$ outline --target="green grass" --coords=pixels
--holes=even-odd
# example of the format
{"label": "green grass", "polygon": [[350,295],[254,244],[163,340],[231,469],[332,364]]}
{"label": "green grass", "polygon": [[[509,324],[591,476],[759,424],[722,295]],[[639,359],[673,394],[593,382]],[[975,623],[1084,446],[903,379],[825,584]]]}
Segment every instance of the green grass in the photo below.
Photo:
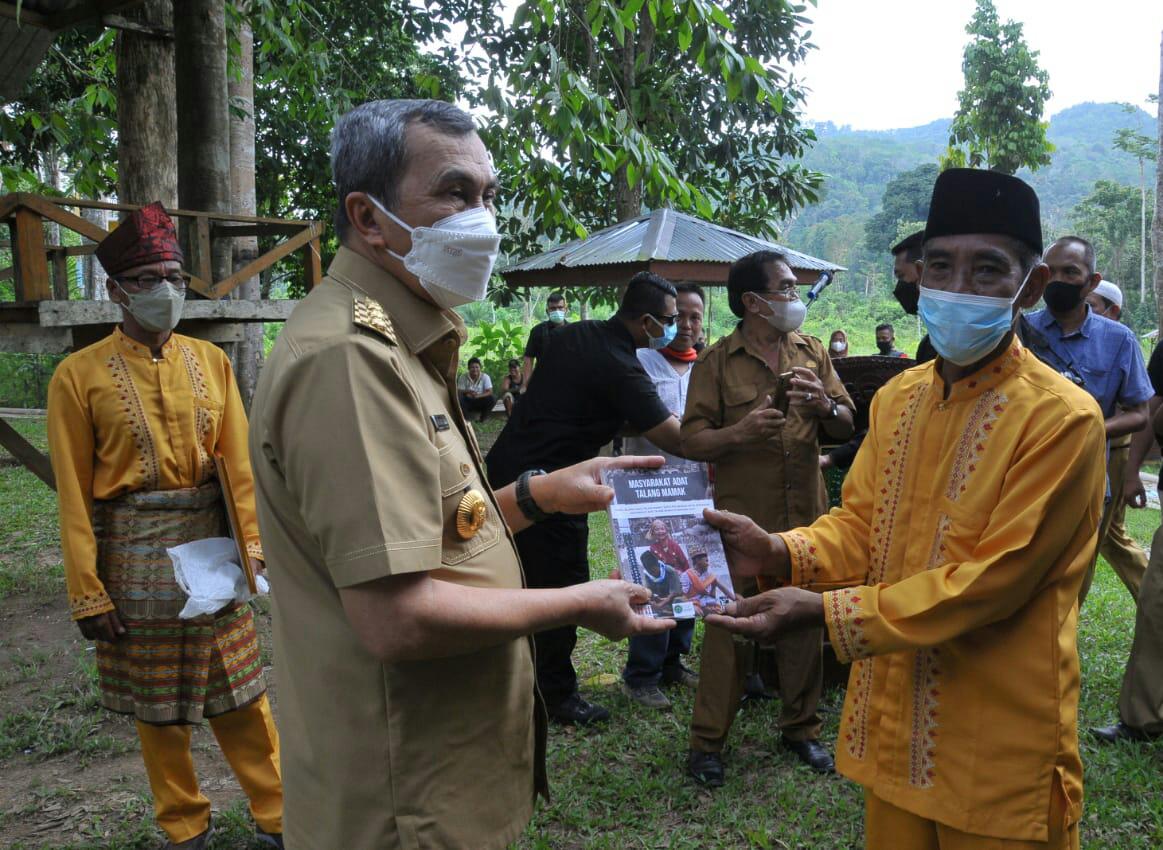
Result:
{"label": "green grass", "polygon": [[[727,784],[713,793],[695,787],[683,774],[693,695],[671,690],[672,710],[654,713],[629,702],[615,685],[626,655],[625,646],[582,631],[575,659],[586,695],[608,706],[614,715],[608,727],[598,731],[553,728],[548,759],[553,802],[541,805],[517,848],[804,848],[840,850],[862,846],[862,800],[860,788],[841,777],[817,777],[779,748],[778,702],[767,702],[743,709],[734,724],[727,753]],[[1097,747],[1084,733],[1088,727],[1112,723],[1117,717],[1117,695],[1134,627],[1133,603],[1111,570],[1102,562],[1082,617],[1079,639],[1082,668],[1080,719],[1086,790],[1082,845],[1089,850],[1153,850],[1163,844],[1163,743]],[[0,648],[0,771],[58,759],[84,775],[84,765],[126,750],[125,738],[109,734],[109,717],[97,704],[91,656],[82,641],[71,647]],[[59,563],[55,503],[52,493],[26,471],[0,465],[0,599],[21,594],[39,599],[63,592]],[[67,844],[7,841],[5,828],[60,800],[66,803],[77,781],[37,789],[25,812],[0,806],[0,845],[27,850],[144,850],[158,845],[144,772],[127,780],[107,806],[91,806],[77,821]],[[217,814],[213,850],[253,847],[252,826],[244,804],[238,803]],[[602,513],[591,518],[590,552],[593,576],[605,576],[614,566],[608,520]],[[1146,546],[1160,521],[1159,512],[1130,510],[1126,518],[1130,534]],[[842,690],[826,693],[824,741],[835,742]],[[63,681],[45,680],[53,651],[76,653]],[[18,419],[17,427],[43,446],[43,423]],[[477,430],[483,442],[500,430],[505,420],[493,419]],[[695,667],[702,637],[699,627],[692,657]],[[25,695],[18,706],[7,701],[15,690]]]}

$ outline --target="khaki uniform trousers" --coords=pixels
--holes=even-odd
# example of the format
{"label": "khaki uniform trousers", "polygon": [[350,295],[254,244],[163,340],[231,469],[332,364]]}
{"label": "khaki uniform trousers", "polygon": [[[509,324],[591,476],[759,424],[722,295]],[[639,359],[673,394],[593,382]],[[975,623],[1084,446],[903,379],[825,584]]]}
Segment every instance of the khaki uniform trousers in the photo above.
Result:
{"label": "khaki uniform trousers", "polygon": [[1134,599],[1138,599],[1140,588],[1147,565],[1147,555],[1125,531],[1126,504],[1123,495],[1123,483],[1129,456],[1130,434],[1111,442],[1108,461],[1108,478],[1111,490],[1111,497],[1104,507],[1098,535],[1099,544],[1084,579],[1079,596],[1079,607],[1083,604],[1093,580],[1099,553],[1105,558]]}
{"label": "khaki uniform trousers", "polygon": [[[249,800],[250,810],[257,825],[267,833],[282,833],[283,798],[278,739],[267,696],[263,695],[249,705],[208,719],[208,721],[222,751]],[[154,725],[137,721],[136,725],[153,797],[156,820],[171,842],[179,844],[207,830],[211,813],[211,803],[200,791],[190,750],[191,726],[186,724]]]}
{"label": "khaki uniform trousers", "polygon": [[865,787],[865,850],[1079,850],[1080,844],[1078,823],[1065,826],[1066,802],[1061,792],[1056,790],[1052,795],[1049,819],[1049,840],[1044,842],[1015,839],[1004,839],[966,833],[929,819],[908,812],[881,799]]}
{"label": "khaki uniform trousers", "polygon": [[[700,661],[699,678],[691,724],[690,748],[703,752],[722,752],[740,704],[744,679],[754,665],[753,644],[737,640],[727,630],[706,625]],[[774,648],[782,706],[779,723],[783,735],[789,740],[816,740],[819,736],[822,726],[817,710],[822,690],[822,629],[811,629],[779,639]],[[733,578],[734,589],[742,596],[750,596],[759,591],[755,579],[737,579]]]}
{"label": "khaki uniform trousers", "polygon": [[1156,532],[1152,541],[1150,562],[1143,580],[1138,601],[1133,642],[1121,689],[1119,704],[1120,719],[1127,725],[1151,735],[1163,734],[1163,526]]}

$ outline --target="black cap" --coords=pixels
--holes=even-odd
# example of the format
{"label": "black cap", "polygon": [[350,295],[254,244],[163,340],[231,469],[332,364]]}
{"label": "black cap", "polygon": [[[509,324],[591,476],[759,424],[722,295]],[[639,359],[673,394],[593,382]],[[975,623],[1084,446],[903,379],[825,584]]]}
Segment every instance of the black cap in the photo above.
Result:
{"label": "black cap", "polygon": [[919,251],[924,242],[925,230],[919,230],[907,236],[890,249],[890,253],[894,256],[904,251],[909,251],[915,249]]}
{"label": "black cap", "polygon": [[981,233],[1012,236],[1040,254],[1043,248],[1039,201],[1034,189],[1018,178],[998,172],[973,169],[949,169],[939,174],[934,187],[924,237],[926,241],[941,236]]}

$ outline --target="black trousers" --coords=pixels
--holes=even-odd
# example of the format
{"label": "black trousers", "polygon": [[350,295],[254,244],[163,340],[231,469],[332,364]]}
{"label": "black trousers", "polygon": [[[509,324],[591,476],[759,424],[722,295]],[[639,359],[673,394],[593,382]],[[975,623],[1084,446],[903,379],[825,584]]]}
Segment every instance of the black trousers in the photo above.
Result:
{"label": "black trousers", "polygon": [[[590,576],[587,554],[588,528],[586,517],[555,516],[518,533],[515,538],[529,588],[561,588],[588,581]],[[536,633],[534,637],[537,681],[546,704],[552,708],[577,692],[577,679],[571,657],[577,638],[577,628],[571,625]]]}

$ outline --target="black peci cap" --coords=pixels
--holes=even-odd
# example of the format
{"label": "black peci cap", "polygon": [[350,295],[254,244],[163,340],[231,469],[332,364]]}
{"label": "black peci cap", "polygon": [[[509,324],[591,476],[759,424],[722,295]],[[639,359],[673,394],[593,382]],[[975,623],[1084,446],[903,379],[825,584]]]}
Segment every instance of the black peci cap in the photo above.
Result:
{"label": "black peci cap", "polygon": [[1033,188],[1018,178],[998,172],[973,169],[949,169],[939,174],[934,187],[924,237],[926,241],[935,237],[977,233],[1006,235],[1017,239],[1041,254],[1043,247],[1039,200]]}

